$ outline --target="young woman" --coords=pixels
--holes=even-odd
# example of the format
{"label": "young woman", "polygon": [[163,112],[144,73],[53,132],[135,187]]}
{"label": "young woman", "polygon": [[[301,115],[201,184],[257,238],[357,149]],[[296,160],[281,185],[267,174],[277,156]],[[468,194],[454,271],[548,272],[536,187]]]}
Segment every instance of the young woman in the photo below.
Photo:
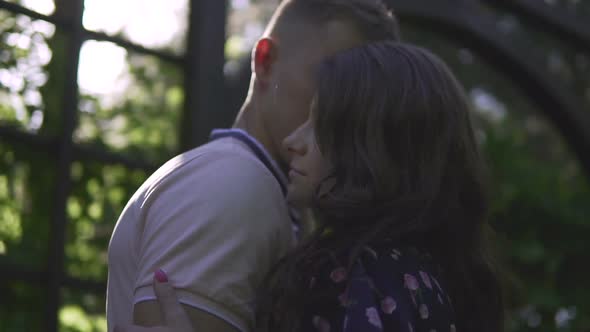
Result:
{"label": "young woman", "polygon": [[446,65],[432,53],[414,46],[392,42],[383,42],[363,46],[340,53],[323,63],[319,71],[317,89],[309,120],[285,140],[284,145],[292,154],[288,200],[295,205],[312,207],[319,226],[312,236],[281,262],[270,276],[260,308],[260,327],[269,331],[426,331],[449,332],[459,331],[496,332],[502,330],[503,314],[501,291],[486,245],[486,225],[487,202],[483,167],[470,120],[468,102],[462,88]]}
{"label": "young woman", "polygon": [[[500,284],[491,261],[487,245],[487,202],[483,167],[470,120],[468,103],[462,88],[445,64],[430,52],[414,46],[392,42],[380,42],[356,48],[337,54],[323,63],[318,73],[316,94],[308,121],[285,140],[284,145],[292,154],[288,199],[293,205],[311,207],[318,226],[316,230],[277,265],[262,288],[256,331],[385,332],[498,332],[503,330],[503,309]],[[169,301],[163,301],[164,311],[172,309],[168,323],[177,327],[157,331],[190,331],[190,323],[178,325],[183,309]],[[156,283],[156,293],[160,296],[163,284]]]}

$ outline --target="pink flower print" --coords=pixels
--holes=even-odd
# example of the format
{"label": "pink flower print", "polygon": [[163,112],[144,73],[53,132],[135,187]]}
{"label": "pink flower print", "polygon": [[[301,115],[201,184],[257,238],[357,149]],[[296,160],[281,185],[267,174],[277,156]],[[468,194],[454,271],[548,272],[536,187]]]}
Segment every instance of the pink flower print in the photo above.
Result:
{"label": "pink flower print", "polygon": [[366,309],[366,315],[368,319],[369,323],[380,329],[382,329],[382,323],[377,310],[375,307],[370,307]]}
{"label": "pink flower print", "polygon": [[454,324],[451,324],[450,327],[450,332],[456,332],[456,328]]}
{"label": "pink flower print", "polygon": [[431,276],[432,281],[433,281],[441,292],[443,291],[440,285],[437,280],[434,276]]}
{"label": "pink flower print", "polygon": [[409,274],[404,274],[404,279],[406,288],[407,288],[410,290],[414,291],[418,290],[419,286],[418,280],[413,276]]}
{"label": "pink flower print", "polygon": [[409,321],[408,324],[408,330],[409,332],[413,332],[414,331],[413,326]]}
{"label": "pink flower print", "polygon": [[337,283],[341,282],[347,278],[347,273],[345,268],[343,267],[338,267],[331,272],[330,277],[331,278],[333,282]]}
{"label": "pink flower print", "polygon": [[429,312],[428,308],[425,304],[421,304],[419,308],[420,317],[423,319],[427,319],[429,316]]}
{"label": "pink flower print", "polygon": [[316,329],[319,332],[330,332],[331,327],[329,322],[325,319],[322,317],[318,316],[314,316],[312,320],[313,325]]}
{"label": "pink flower print", "polygon": [[363,250],[371,255],[373,259],[377,260],[378,259],[378,255],[376,251],[371,248],[367,246],[366,245],[363,249]]}
{"label": "pink flower print", "polygon": [[415,307],[417,307],[417,303],[415,297],[414,292],[410,291],[410,295],[413,303]]}
{"label": "pink flower print", "polygon": [[423,272],[424,271],[419,271],[421,278],[425,285],[430,289],[432,289],[432,284],[430,279],[427,273]]}
{"label": "pink flower print", "polygon": [[440,294],[437,294],[438,299],[441,304],[444,304],[443,300]]}
{"label": "pink flower print", "polygon": [[397,305],[396,301],[392,298],[392,297],[388,296],[381,300],[381,308],[383,312],[387,314],[391,314],[396,309]]}

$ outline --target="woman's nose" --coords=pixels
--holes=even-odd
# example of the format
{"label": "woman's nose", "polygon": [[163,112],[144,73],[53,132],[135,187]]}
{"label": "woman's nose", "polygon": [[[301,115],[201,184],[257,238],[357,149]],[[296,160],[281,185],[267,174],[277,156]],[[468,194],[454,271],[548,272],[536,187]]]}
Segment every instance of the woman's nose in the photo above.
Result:
{"label": "woman's nose", "polygon": [[283,140],[283,148],[291,154],[305,155],[306,151],[306,145],[304,141],[299,133],[299,130],[296,130]]}

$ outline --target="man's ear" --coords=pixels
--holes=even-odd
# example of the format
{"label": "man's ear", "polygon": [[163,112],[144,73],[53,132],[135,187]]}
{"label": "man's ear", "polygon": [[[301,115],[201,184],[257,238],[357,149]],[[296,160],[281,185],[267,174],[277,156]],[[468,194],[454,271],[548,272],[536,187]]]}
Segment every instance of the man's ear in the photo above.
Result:
{"label": "man's ear", "polygon": [[257,81],[262,87],[266,87],[269,83],[273,66],[277,58],[277,46],[275,41],[268,37],[264,37],[259,40],[253,50],[252,59],[252,71],[255,73]]}

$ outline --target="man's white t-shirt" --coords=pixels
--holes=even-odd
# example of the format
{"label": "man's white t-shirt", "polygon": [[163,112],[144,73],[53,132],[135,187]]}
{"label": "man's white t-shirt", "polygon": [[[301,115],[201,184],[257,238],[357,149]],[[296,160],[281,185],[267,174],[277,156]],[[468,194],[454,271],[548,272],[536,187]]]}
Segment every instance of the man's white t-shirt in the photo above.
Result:
{"label": "man's white t-shirt", "polygon": [[131,324],[133,320],[133,306],[138,302],[156,299],[152,287],[153,273],[158,268],[162,268],[175,288],[180,302],[213,314],[243,331],[251,330],[254,319],[255,294],[267,272],[294,244],[291,217],[280,184],[270,171],[242,141],[232,137],[226,137],[211,142],[174,158],[161,167],[141,186],[128,203],[118,221],[109,244],[108,261],[107,319],[110,332],[116,324]]}

